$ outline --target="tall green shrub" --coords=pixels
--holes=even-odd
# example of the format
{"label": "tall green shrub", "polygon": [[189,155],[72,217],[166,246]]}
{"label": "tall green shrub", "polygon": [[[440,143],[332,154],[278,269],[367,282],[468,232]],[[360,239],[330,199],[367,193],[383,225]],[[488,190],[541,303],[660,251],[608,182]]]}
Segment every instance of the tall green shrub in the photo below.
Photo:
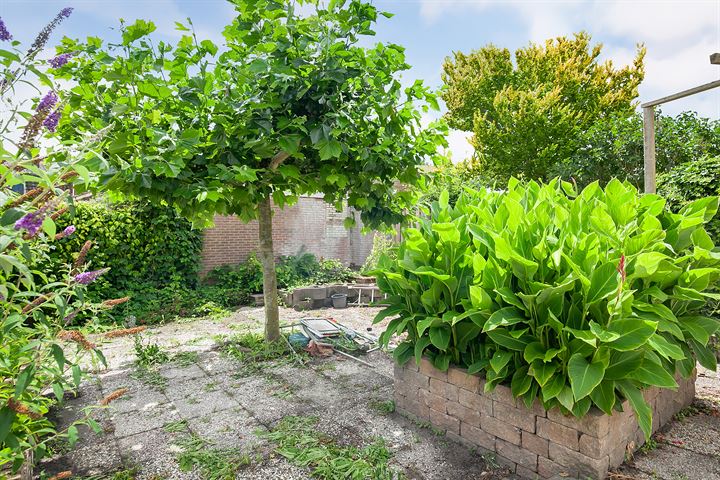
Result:
{"label": "tall green shrub", "polygon": [[[657,184],[658,193],[666,198],[668,207],[675,212],[691,201],[701,198],[720,194],[720,156],[706,157],[680,164],[659,176]],[[707,225],[706,228],[716,244],[720,238],[720,219],[714,217]]]}
{"label": "tall green shrub", "polygon": [[454,206],[448,205],[448,194],[442,195],[416,227],[405,230],[396,261],[385,261],[377,275],[379,287],[388,294],[390,306],[379,314],[375,321],[394,316],[381,338],[385,345],[393,334],[408,334],[393,354],[399,363],[427,355],[437,368],[444,370],[452,363],[484,374],[488,391],[500,383],[509,383],[513,393],[529,406],[538,397],[547,409],[557,407],[580,418],[594,405],[610,415],[623,399],[629,400],[646,435],[651,435],[651,410],[642,398],[641,389],[650,386],[676,389],[675,372],[689,377],[697,360],[707,368],[716,369],[715,358],[706,346],[710,335],[718,329],[718,321],[700,314],[718,278],[720,257],[703,226],[717,213],[718,199],[713,197],[693,201],[674,213],[665,209],[665,201],[658,195],[639,195],[636,188],[613,179],[604,190],[594,182],[577,195],[569,183],[553,181],[544,186],[533,182],[524,185],[512,179],[504,192],[481,190],[463,194]]}
{"label": "tall green shrub", "polygon": [[90,294],[97,297],[164,287],[173,284],[191,287],[196,285],[202,245],[201,231],[191,229],[191,223],[180,217],[170,208],[155,207],[145,203],[130,203],[110,204],[99,202],[82,202],[77,205],[73,216],[68,214],[58,219],[59,225],[74,224],[79,235],[57,246],[52,254],[53,270],[60,271],[63,265],[71,263],[85,240],[90,240],[95,245],[87,257],[94,268],[110,268],[106,276],[91,287]]}

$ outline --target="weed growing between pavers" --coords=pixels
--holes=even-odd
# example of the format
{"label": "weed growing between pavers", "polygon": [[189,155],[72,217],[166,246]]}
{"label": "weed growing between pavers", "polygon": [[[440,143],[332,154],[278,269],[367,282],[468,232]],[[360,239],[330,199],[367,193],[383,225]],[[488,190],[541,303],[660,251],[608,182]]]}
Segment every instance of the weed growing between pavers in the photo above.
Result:
{"label": "weed growing between pavers", "polygon": [[141,367],[149,367],[168,362],[169,360],[169,355],[156,343],[149,342],[145,343],[141,335],[136,335],[134,339],[134,348],[136,356],[136,364]]}
{"label": "weed growing between pavers", "polygon": [[315,417],[303,417],[289,416],[280,421],[272,431],[256,433],[261,437],[269,440],[276,444],[275,452],[297,465],[311,468],[313,477],[325,480],[388,480],[404,478],[402,474],[393,470],[388,465],[391,455],[383,439],[378,439],[364,449],[352,446],[338,446],[334,440],[316,429],[319,419]]}
{"label": "weed growing between pavers", "polygon": [[199,362],[199,354],[196,352],[178,352],[172,356],[171,361],[177,364],[181,367],[188,367]]}
{"label": "weed growing between pavers", "polygon": [[379,401],[375,400],[369,403],[369,407],[382,415],[387,415],[395,412],[395,402],[392,400]]}
{"label": "weed growing between pavers", "polygon": [[172,433],[187,432],[189,428],[187,419],[179,421],[171,422],[163,426],[163,429],[167,432]]}
{"label": "weed growing between pavers", "polygon": [[168,379],[160,374],[158,371],[150,367],[145,367],[137,366],[130,375],[131,377],[156,390],[164,393],[168,385]]}
{"label": "weed growing between pavers", "polygon": [[192,433],[176,443],[183,450],[177,454],[177,460],[181,469],[186,472],[197,468],[203,480],[232,480],[240,470],[251,463],[250,456],[237,448],[217,448],[210,442]]}

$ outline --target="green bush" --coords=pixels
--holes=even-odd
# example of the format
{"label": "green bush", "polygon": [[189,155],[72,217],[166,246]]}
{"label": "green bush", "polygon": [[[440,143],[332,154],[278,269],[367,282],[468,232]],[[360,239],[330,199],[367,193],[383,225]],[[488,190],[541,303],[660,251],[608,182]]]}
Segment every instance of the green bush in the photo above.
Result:
{"label": "green bush", "polygon": [[[354,276],[354,272],[342,264],[339,260],[329,259],[318,260],[312,253],[300,253],[292,256],[282,256],[277,260],[276,267],[278,288],[289,289],[305,285],[336,283],[344,283],[350,281]],[[208,275],[206,281],[211,285],[221,285],[227,288],[238,288],[254,294],[262,293],[263,289],[262,274],[262,265],[253,253],[245,263],[235,266],[224,266],[213,269]]]}
{"label": "green bush", "polygon": [[555,181],[543,186],[533,182],[524,185],[512,179],[504,192],[482,190],[463,194],[454,207],[448,205],[448,195],[442,195],[416,227],[405,230],[396,261],[383,261],[377,274],[379,287],[388,294],[390,306],[377,315],[376,322],[394,316],[381,338],[385,345],[393,334],[408,334],[393,353],[399,363],[426,355],[442,371],[451,363],[467,368],[470,373],[484,372],[488,391],[500,383],[509,384],[513,393],[529,406],[538,397],[547,409],[557,407],[580,418],[594,405],[610,415],[623,399],[629,400],[646,435],[651,435],[651,409],[644,401],[640,389],[651,386],[676,389],[675,372],[689,377],[695,366],[695,359],[708,368],[716,369],[715,357],[707,346],[708,338],[718,329],[719,321],[699,315],[707,300],[718,296],[709,292],[718,278],[720,258],[703,225],[717,213],[717,197],[695,200],[675,213],[668,211],[660,195],[638,195],[636,188],[613,179],[604,190],[595,182],[576,195],[571,184]]}
{"label": "green bush", "polygon": [[378,268],[380,259],[384,256],[394,260],[397,258],[397,242],[387,235],[378,232],[374,236],[372,249],[365,262],[361,270],[364,275],[366,275]]}
{"label": "green bush", "polygon": [[58,246],[52,254],[53,265],[48,271],[60,270],[61,266],[71,263],[86,240],[93,241],[93,247],[88,255],[88,259],[93,268],[111,268],[104,278],[91,286],[88,293],[94,298],[119,296],[152,288],[161,288],[173,284],[180,284],[192,287],[197,284],[197,273],[200,262],[199,257],[202,245],[201,231],[192,229],[190,223],[177,215],[173,209],[156,207],[143,203],[106,204],[99,202],[81,202],[76,206],[74,215],[66,214],[57,221],[62,226],[74,224],[78,234]]}
{"label": "green bush", "polygon": [[[668,207],[673,211],[677,211],[690,202],[697,199],[720,194],[720,156],[706,157],[677,165],[668,172],[658,176],[657,185],[658,193],[666,198]],[[716,216],[707,224],[706,228],[716,244],[720,239],[720,220]]]}

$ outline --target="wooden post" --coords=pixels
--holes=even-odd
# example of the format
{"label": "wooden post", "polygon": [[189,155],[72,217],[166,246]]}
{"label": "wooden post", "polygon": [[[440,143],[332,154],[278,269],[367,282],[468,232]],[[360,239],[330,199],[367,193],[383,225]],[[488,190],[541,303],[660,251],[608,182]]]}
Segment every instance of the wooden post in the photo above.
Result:
{"label": "wooden post", "polygon": [[643,107],[643,124],[644,146],[644,189],[645,193],[656,193],[656,160],[655,137],[655,112],[653,106]]}

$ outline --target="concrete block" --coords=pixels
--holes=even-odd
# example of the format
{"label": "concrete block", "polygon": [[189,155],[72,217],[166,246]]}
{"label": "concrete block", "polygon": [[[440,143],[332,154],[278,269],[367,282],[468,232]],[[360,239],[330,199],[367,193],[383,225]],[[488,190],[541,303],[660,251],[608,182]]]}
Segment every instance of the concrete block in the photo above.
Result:
{"label": "concrete block", "polygon": [[478,428],[467,423],[461,422],[460,432],[460,436],[469,441],[473,444],[481,447],[489,451],[495,452],[495,447],[496,437]]}
{"label": "concrete block", "polygon": [[541,418],[537,418],[537,434],[539,437],[547,439],[554,443],[560,444],[568,448],[576,451],[579,450],[579,438],[580,432],[573,428],[555,422],[549,419]]}
{"label": "concrete block", "polygon": [[532,433],[535,433],[536,426],[535,415],[523,405],[519,408],[518,408],[501,403],[494,403],[493,408],[493,416],[500,420],[520,428],[525,431]]}
{"label": "concrete block", "polygon": [[488,433],[516,445],[521,445],[521,431],[519,428],[509,424],[499,419],[492,417],[483,416],[481,419],[481,428]]}
{"label": "concrete block", "polygon": [[449,415],[460,420],[462,422],[479,428],[481,424],[481,413],[463,406],[456,402],[448,402],[446,406],[446,410]]}
{"label": "concrete block", "polygon": [[517,464],[533,470],[537,470],[538,455],[514,444],[509,443],[499,438],[496,442],[496,452],[500,455],[511,460]]}
{"label": "concrete block", "polygon": [[548,457],[549,440],[528,432],[524,430],[521,434],[521,445],[523,448],[540,456]]}

